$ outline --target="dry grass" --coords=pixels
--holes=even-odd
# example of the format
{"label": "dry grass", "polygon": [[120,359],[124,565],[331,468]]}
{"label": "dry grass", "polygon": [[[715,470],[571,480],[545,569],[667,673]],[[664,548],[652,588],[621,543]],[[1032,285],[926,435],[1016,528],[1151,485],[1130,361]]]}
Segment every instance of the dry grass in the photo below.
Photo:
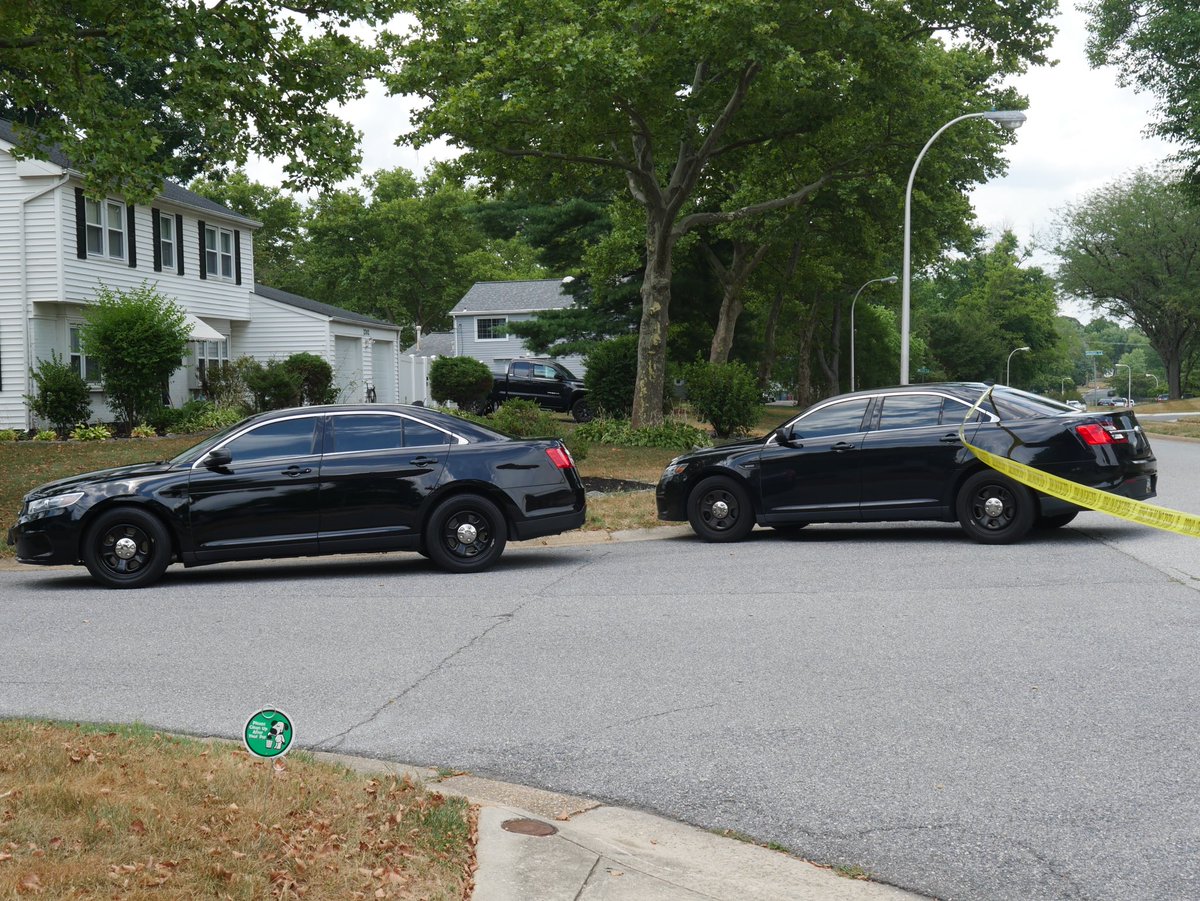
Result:
{"label": "dry grass", "polygon": [[0,898],[41,895],[51,898],[157,898],[462,899],[471,886],[473,817],[465,802],[423,790],[406,780],[364,778],[297,754],[277,762],[254,760],[242,747],[166,737],[138,727],[94,728],[22,721],[0,722]]}
{"label": "dry grass", "polygon": [[1144,431],[1148,433],[1181,437],[1200,438],[1200,420],[1173,422],[1165,422],[1147,419],[1138,419]]}
{"label": "dry grass", "polygon": [[668,523],[658,520],[653,491],[637,491],[635,492],[615,492],[602,497],[593,497],[588,499],[587,510],[587,518],[583,527],[586,530],[619,530],[652,527],[666,525],[678,525],[678,523]]}

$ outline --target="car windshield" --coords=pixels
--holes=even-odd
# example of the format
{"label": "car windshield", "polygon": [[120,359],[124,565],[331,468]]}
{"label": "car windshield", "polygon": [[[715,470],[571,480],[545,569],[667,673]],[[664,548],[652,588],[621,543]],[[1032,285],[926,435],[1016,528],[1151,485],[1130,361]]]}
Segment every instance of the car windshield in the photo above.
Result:
{"label": "car windshield", "polygon": [[194,462],[225,439],[233,432],[243,426],[244,420],[236,424],[223,429],[204,439],[197,444],[185,450],[168,462],[172,464],[184,464]]}
{"label": "car windshield", "polygon": [[1065,404],[1040,395],[1009,387],[997,386],[991,396],[997,415],[1003,420],[1019,419],[1077,413],[1077,411]]}

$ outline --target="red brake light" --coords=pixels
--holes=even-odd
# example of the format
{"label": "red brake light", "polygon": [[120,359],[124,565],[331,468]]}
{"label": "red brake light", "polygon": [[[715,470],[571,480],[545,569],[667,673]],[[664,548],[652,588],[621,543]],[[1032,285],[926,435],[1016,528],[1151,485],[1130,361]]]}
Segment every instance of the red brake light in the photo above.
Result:
{"label": "red brake light", "polygon": [[1076,426],[1075,430],[1085,443],[1092,446],[1109,444],[1128,443],[1128,439],[1125,434],[1116,430],[1111,423],[1099,424],[1083,424]]}
{"label": "red brake light", "polygon": [[552,463],[559,469],[568,469],[573,468],[573,462],[568,451],[564,447],[558,446],[546,448],[546,452]]}

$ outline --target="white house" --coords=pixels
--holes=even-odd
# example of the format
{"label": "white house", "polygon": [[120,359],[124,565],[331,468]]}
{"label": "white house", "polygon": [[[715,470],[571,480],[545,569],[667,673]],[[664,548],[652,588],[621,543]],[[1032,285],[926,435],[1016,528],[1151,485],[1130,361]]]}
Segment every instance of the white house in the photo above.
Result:
{"label": "white house", "polygon": [[[475,357],[497,372],[503,371],[513,359],[531,355],[520,337],[508,334],[508,326],[514,322],[532,320],[538,313],[572,306],[574,298],[564,290],[569,282],[557,279],[475,283],[451,311],[454,355]],[[583,358],[577,354],[556,358],[580,378],[586,373]]]}
{"label": "white house", "polygon": [[[0,243],[0,428],[28,428],[34,424],[22,396],[34,392],[28,370],[57,352],[94,384],[97,368],[80,350],[79,333],[85,310],[100,286],[127,290],[149,282],[186,311],[193,331],[190,355],[171,379],[168,393],[176,406],[199,391],[198,367],[248,354],[263,361],[306,350],[330,361],[345,400],[364,399],[370,387],[379,401],[397,398],[399,330],[396,326],[303,298],[254,286],[253,235],[260,224],[169,181],[151,204],[134,204],[114,193],[96,202],[83,196],[81,174],[58,152],[47,152],[48,159],[17,161],[10,152],[17,141],[11,123],[0,119],[0,219],[11,239]],[[111,415],[97,386],[93,399],[94,416],[107,420]]]}

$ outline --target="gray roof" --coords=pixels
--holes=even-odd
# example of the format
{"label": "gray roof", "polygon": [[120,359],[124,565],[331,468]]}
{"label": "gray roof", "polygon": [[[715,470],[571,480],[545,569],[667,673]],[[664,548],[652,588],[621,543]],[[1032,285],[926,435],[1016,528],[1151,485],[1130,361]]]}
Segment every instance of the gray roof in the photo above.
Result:
{"label": "gray roof", "polygon": [[[260,222],[231,210],[176,183],[164,180],[159,196],[167,201],[202,211],[207,211],[257,227],[261,226]],[[81,171],[56,147],[39,149],[38,156],[64,169],[76,172]],[[19,137],[11,121],[0,118],[0,140],[15,145],[19,144]]]}
{"label": "gray roof", "polygon": [[254,293],[261,297],[325,316],[329,318],[352,323],[379,326],[391,329],[399,329],[395,324],[314,300],[275,288],[256,283],[254,287]]}
{"label": "gray roof", "polygon": [[402,355],[433,356],[454,356],[454,336],[452,332],[435,332],[423,335],[417,343],[403,350]]}
{"label": "gray roof", "polygon": [[573,298],[566,293],[561,279],[485,282],[476,282],[451,311],[451,315],[460,315],[469,313],[539,311],[565,308],[573,304]]}

